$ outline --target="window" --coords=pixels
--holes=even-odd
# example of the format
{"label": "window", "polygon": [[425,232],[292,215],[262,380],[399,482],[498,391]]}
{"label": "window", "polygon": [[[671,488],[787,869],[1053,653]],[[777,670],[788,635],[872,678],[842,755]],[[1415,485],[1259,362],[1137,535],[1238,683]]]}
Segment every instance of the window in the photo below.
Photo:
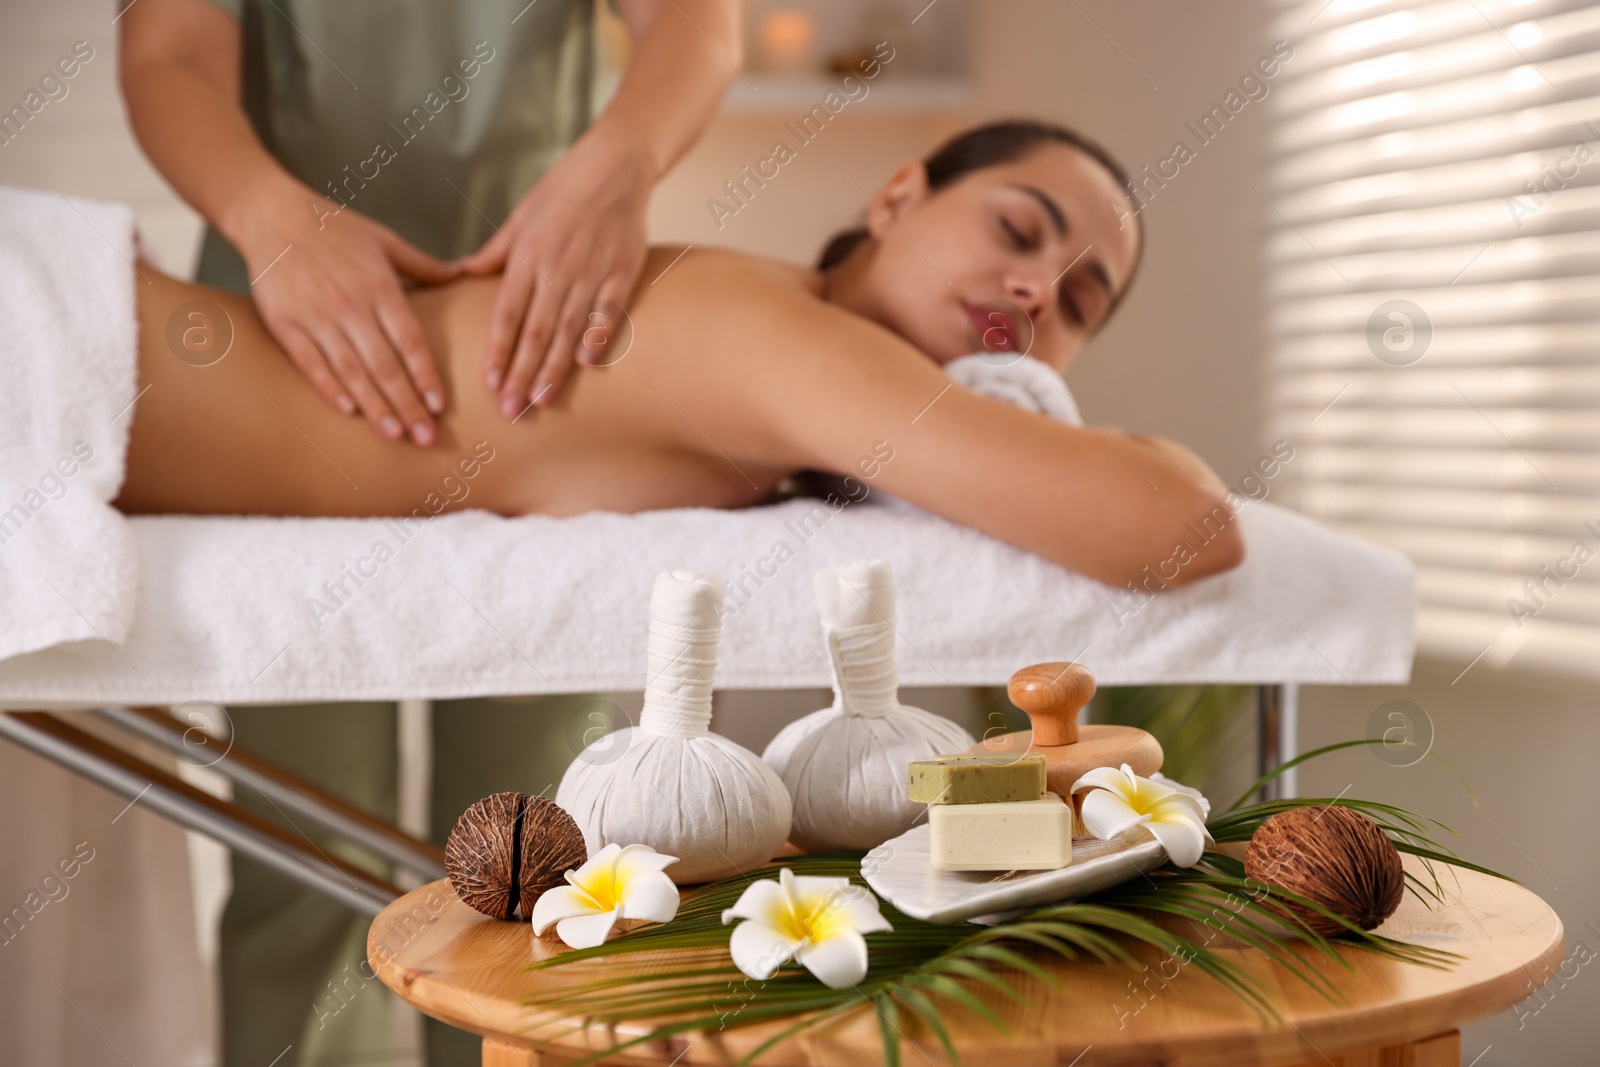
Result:
{"label": "window", "polygon": [[1275,85],[1266,211],[1272,430],[1298,449],[1288,488],[1295,505],[1334,526],[1407,552],[1419,569],[1419,651],[1462,663],[1520,664],[1600,676],[1600,7],[1571,0],[1309,1],[1278,6],[1273,34],[1296,48]]}

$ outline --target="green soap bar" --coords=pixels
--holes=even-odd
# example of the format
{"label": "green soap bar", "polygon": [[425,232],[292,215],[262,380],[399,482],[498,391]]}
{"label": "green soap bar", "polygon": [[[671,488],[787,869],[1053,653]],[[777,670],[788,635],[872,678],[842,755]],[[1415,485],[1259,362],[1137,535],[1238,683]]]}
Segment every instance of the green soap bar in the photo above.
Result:
{"label": "green soap bar", "polygon": [[909,779],[908,798],[914,802],[932,804],[963,804],[1037,800],[1044,795],[1046,783],[1045,759],[1042,753],[997,753],[938,756],[932,760],[911,762],[908,767]]}

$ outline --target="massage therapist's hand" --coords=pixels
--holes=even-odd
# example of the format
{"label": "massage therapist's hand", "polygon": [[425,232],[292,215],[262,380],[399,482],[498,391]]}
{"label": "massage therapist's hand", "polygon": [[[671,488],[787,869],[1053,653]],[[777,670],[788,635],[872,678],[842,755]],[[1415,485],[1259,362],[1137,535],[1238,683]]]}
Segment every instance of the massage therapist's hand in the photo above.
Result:
{"label": "massage therapist's hand", "polygon": [[431,445],[437,434],[431,414],[443,412],[444,386],[421,327],[404,295],[401,276],[423,283],[440,283],[458,275],[460,270],[417,249],[384,226],[300,187],[284,187],[280,193],[257,200],[258,208],[238,243],[252,279],[252,293],[265,325],[324,400],[349,415],[358,409],[384,437],[395,440],[407,434],[419,446]]}
{"label": "massage therapist's hand", "polygon": [[588,321],[585,312],[599,300],[620,306],[627,302],[646,256],[646,208],[655,173],[645,154],[601,124],[594,126],[557,161],[515,207],[497,235],[459,263],[470,274],[505,271],[490,318],[485,358],[485,378],[488,388],[499,393],[501,412],[515,418],[532,403],[543,405],[552,401],[572,366]]}

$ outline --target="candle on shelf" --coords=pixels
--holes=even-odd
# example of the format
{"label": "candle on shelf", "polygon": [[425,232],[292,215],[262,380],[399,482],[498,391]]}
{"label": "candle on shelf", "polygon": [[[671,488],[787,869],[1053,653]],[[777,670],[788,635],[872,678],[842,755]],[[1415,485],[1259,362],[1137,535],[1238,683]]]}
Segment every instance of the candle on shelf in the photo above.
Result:
{"label": "candle on shelf", "polygon": [[814,16],[810,12],[796,9],[780,9],[769,12],[762,18],[759,31],[760,53],[763,68],[769,71],[786,74],[800,74],[812,71],[815,66],[816,38],[816,24]]}

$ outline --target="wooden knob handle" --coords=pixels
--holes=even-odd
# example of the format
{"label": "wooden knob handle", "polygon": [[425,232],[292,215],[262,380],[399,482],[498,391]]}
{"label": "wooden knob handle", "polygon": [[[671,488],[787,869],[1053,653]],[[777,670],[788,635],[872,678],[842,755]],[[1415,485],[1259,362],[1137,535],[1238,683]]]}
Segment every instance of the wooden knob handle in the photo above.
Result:
{"label": "wooden knob handle", "polygon": [[1096,693],[1096,685],[1092,672],[1081,664],[1067,662],[1054,662],[1028,666],[1014,673],[1008,685],[1008,694],[1013,703],[1027,713],[1032,724],[1034,744],[1045,747],[1061,746],[1076,743],[1079,738],[1077,718],[1079,711]]}

